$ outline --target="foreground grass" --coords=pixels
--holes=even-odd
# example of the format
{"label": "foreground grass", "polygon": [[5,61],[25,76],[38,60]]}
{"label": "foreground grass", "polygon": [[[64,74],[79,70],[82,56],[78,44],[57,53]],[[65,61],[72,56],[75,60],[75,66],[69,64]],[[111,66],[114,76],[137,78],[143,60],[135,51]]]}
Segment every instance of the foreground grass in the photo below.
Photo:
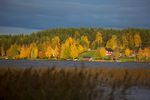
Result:
{"label": "foreground grass", "polygon": [[[114,98],[114,93],[116,89],[120,89],[118,94],[121,100],[122,99],[126,99],[125,96],[125,91],[129,88],[133,86],[143,87],[148,88],[150,88],[150,69],[116,69],[112,68],[88,69],[83,68],[79,69],[68,69],[42,68],[30,68],[26,69],[12,68],[0,68],[0,99],[3,100],[13,100],[11,99],[18,100],[98,100],[113,100]],[[111,89],[110,93],[104,94],[108,90],[103,88],[106,87],[110,87]]]}

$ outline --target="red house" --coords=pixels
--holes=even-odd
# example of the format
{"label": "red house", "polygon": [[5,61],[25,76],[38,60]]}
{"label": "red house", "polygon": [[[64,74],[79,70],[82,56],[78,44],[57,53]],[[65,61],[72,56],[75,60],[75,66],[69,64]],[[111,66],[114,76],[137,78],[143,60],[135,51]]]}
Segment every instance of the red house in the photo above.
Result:
{"label": "red house", "polygon": [[112,49],[107,49],[106,47],[106,55],[112,55],[113,51]]}

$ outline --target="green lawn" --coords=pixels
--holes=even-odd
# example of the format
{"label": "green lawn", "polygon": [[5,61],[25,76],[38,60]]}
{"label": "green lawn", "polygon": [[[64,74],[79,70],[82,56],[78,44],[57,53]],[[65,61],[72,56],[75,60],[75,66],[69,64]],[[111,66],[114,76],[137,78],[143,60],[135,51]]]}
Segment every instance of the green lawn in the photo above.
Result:
{"label": "green lawn", "polygon": [[[92,57],[93,60],[95,60],[95,56],[96,50],[90,50],[92,51],[87,51],[80,54],[78,57],[79,60],[82,60],[83,57]],[[110,58],[111,57],[107,56],[106,55],[105,60],[110,60]]]}
{"label": "green lawn", "polygon": [[79,60],[82,60],[83,57],[92,57],[94,60],[95,56],[95,52],[97,51],[93,50],[91,51],[89,51],[81,53],[78,57]]}
{"label": "green lawn", "polygon": [[119,61],[124,62],[135,62],[135,58],[133,57],[121,57],[120,56]]}
{"label": "green lawn", "polygon": [[[80,54],[79,53],[78,59],[81,60],[82,60],[83,57],[92,57],[94,61],[95,59],[95,55],[96,51],[94,50],[90,51],[87,51]],[[119,60],[117,61],[126,62],[135,62],[135,58],[133,57],[121,57],[117,59]],[[110,60],[112,59],[108,56],[107,56],[103,59],[106,60]]]}

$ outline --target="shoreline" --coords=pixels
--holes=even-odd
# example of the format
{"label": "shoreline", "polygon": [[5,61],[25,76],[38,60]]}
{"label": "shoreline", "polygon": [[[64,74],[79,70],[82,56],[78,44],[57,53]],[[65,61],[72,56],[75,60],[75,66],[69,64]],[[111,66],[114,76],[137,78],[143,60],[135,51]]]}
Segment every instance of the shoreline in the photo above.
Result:
{"label": "shoreline", "polygon": [[59,60],[51,59],[1,59],[0,57],[0,60],[28,60],[35,61],[33,60],[40,61],[69,61],[82,62],[82,61],[85,62],[85,61],[90,62],[122,62],[135,63],[150,63],[149,61],[129,61],[115,60],[90,60],[92,61],[86,60],[74,60],[70,59],[66,60],[58,59]]}

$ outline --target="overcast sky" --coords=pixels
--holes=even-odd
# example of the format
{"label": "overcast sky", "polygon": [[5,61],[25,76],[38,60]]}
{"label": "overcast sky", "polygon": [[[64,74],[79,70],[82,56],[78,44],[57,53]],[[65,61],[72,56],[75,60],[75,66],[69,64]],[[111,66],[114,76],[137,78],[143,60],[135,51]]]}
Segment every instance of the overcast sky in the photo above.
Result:
{"label": "overcast sky", "polygon": [[126,28],[130,27],[145,28],[150,28],[150,0],[0,0],[0,34],[17,33],[29,33],[40,30],[52,28],[63,27],[67,28],[68,27],[92,27],[113,28]]}

